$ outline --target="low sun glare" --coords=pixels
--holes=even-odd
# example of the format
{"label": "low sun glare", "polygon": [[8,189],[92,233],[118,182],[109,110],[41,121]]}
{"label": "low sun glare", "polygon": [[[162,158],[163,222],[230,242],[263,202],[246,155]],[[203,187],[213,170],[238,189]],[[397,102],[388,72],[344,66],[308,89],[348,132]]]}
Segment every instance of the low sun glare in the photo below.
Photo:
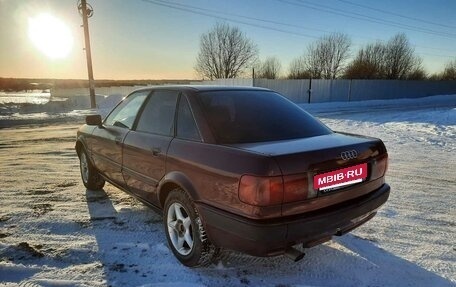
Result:
{"label": "low sun glare", "polygon": [[51,59],[65,58],[71,51],[73,44],[73,36],[68,26],[59,19],[49,14],[40,14],[28,19],[28,35],[31,41],[36,47],[39,50]]}

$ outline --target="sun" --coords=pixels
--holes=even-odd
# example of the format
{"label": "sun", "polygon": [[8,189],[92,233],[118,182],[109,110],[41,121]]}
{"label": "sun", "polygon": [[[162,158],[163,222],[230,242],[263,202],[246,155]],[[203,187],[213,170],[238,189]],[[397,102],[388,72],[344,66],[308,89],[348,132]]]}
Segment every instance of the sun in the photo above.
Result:
{"label": "sun", "polygon": [[47,13],[43,13],[28,19],[28,35],[31,41],[36,47],[39,50],[51,59],[59,59],[67,57],[71,51],[73,44],[73,37],[71,32],[67,25],[57,18]]}

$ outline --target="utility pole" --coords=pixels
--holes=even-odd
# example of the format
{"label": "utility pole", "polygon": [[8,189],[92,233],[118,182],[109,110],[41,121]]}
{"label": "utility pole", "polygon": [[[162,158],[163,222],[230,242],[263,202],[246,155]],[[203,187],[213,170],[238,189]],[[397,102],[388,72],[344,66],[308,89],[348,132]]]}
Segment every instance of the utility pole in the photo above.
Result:
{"label": "utility pole", "polygon": [[255,70],[253,66],[252,69],[252,86],[255,87]]}
{"label": "utility pole", "polygon": [[308,102],[310,105],[311,101],[312,87],[312,75],[309,80],[308,95]]}
{"label": "utility pole", "polygon": [[86,4],[86,0],[81,0],[78,4],[78,8],[79,12],[82,16],[83,20],[84,35],[85,41],[85,48],[87,65],[88,73],[89,85],[90,99],[91,109],[96,108],[95,91],[94,79],[93,75],[92,62],[91,54],[90,39],[89,33],[88,18],[93,15],[93,9],[90,4]]}

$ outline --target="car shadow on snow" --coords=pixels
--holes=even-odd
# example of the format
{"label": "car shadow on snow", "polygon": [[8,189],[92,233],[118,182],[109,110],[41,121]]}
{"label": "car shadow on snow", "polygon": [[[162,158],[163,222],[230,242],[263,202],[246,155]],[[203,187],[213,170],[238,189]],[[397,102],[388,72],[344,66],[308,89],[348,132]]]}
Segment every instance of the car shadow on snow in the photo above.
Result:
{"label": "car shadow on snow", "polygon": [[220,258],[212,266],[201,268],[188,268],[180,264],[168,248],[161,220],[161,216],[143,206],[129,209],[122,215],[117,212],[111,199],[105,191],[93,191],[87,190],[86,195],[93,231],[98,247],[98,257],[103,266],[107,286],[130,286],[170,284],[174,286],[292,286],[296,285],[331,286],[455,286],[453,282],[383,249],[372,242],[349,234],[319,246],[304,250],[306,256],[299,262],[295,263],[283,256],[268,258],[261,258],[230,251],[223,251]]}
{"label": "car shadow on snow", "polygon": [[283,256],[268,258],[259,258],[233,252],[223,255],[221,260],[214,269],[200,270],[206,276],[215,279],[221,275],[227,278],[238,277],[240,283],[248,282],[253,286],[261,285],[270,286],[293,286],[297,285],[314,286],[455,286],[453,282],[383,249],[372,242],[350,234],[340,237],[336,237],[330,242],[308,249],[300,249],[306,253],[304,259],[296,263]]}

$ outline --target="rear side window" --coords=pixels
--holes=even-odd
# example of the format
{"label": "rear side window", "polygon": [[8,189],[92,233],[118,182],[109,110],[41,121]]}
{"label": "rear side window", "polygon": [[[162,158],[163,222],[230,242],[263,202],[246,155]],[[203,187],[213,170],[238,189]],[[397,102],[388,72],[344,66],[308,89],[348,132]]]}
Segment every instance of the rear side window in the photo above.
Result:
{"label": "rear side window", "polygon": [[332,131],[309,114],[277,93],[266,91],[209,91],[207,92],[200,92],[197,96],[207,121],[218,143],[225,144],[247,143],[273,141],[310,137],[328,134],[332,133]]}
{"label": "rear side window", "polygon": [[168,136],[174,136],[174,118],[177,100],[179,92],[175,91],[157,90],[151,95],[142,112],[137,125],[136,130],[139,131]]}
{"label": "rear side window", "polygon": [[191,140],[196,141],[201,141],[201,140],[195,121],[188,102],[186,98],[182,96],[179,102],[177,120],[177,133],[176,135],[178,138]]}
{"label": "rear side window", "polygon": [[121,102],[109,115],[105,120],[105,124],[110,125],[131,129],[132,127],[138,112],[141,106],[145,100],[150,91],[142,91],[131,94]]}

